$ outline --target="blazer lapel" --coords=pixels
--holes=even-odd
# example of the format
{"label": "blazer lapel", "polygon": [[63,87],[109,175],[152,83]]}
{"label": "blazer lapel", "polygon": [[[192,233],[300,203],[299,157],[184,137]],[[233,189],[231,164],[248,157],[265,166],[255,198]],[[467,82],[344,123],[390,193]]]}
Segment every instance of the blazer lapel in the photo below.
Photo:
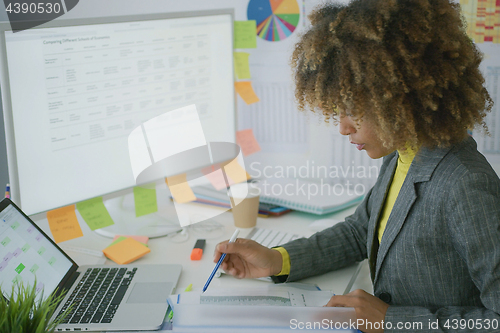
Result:
{"label": "blazer lapel", "polygon": [[392,210],[386,225],[379,248],[377,256],[374,282],[377,280],[381,265],[389,249],[402,227],[410,210],[414,203],[417,197],[413,180],[409,176],[409,171],[397,197],[394,207],[398,207],[398,209],[394,209]]}
{"label": "blazer lapel", "polygon": [[381,210],[395,171],[398,157],[397,153],[394,153],[395,155],[390,162],[384,175],[381,181],[381,185],[377,187],[376,193],[372,193],[374,199],[373,206],[376,210],[370,216],[368,228],[368,234],[367,238],[368,242],[368,250],[370,270],[372,281],[374,281],[375,275],[376,260],[379,247],[376,231]]}
{"label": "blazer lapel", "polygon": [[[414,159],[399,193],[386,225],[380,246],[375,254],[376,261],[371,268],[371,272],[372,280],[374,284],[378,278],[380,269],[385,258],[391,246],[402,228],[410,210],[417,199],[417,193],[415,187],[415,183],[429,181],[434,171],[439,163],[450,150],[452,148],[440,148],[432,149],[422,148],[417,154]],[[392,181],[394,171],[388,172],[384,177],[383,187],[385,194],[380,198],[383,198],[382,203],[377,201],[378,209],[375,222],[370,219],[369,239],[373,239],[373,243],[378,242],[375,231],[378,225],[378,221],[381,209],[385,201],[385,196]],[[384,180],[389,173],[390,175],[389,181]],[[394,169],[396,164],[397,158],[394,158]],[[373,251],[376,248],[372,247]]]}

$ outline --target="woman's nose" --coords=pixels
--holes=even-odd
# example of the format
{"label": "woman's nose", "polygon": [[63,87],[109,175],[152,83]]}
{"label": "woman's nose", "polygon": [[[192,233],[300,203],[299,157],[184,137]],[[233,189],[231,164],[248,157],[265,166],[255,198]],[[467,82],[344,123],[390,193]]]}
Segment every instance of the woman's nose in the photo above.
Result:
{"label": "woman's nose", "polygon": [[355,123],[349,118],[351,117],[347,117],[343,116],[345,117],[340,117],[339,122],[339,133],[346,136],[352,134],[356,132]]}

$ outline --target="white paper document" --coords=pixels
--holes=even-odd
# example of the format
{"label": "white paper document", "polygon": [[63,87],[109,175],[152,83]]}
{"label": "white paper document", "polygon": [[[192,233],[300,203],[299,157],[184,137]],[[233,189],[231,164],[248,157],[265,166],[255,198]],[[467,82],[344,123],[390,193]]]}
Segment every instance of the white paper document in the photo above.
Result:
{"label": "white paper document", "polygon": [[319,329],[334,329],[341,328],[343,332],[351,331],[349,324],[356,321],[355,310],[351,308],[324,307],[333,295],[332,291],[323,291],[313,288],[306,288],[302,285],[282,284],[259,288],[222,289],[212,288],[203,293],[199,291],[185,292],[170,298],[174,306],[174,314],[173,331],[184,332],[256,332],[281,332],[308,325],[314,330]]}
{"label": "white paper document", "polygon": [[223,305],[236,306],[240,305],[251,306],[271,306],[318,307],[326,305],[333,294],[332,292],[316,290],[315,291],[292,288],[257,288],[219,289],[213,288],[208,290],[204,293],[194,291],[181,293],[178,298],[178,304],[216,305]]}

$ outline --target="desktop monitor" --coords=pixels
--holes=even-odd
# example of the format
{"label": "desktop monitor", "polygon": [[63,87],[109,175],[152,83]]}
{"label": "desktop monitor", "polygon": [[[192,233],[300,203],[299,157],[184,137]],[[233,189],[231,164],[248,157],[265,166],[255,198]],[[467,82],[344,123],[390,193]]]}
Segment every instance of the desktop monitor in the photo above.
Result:
{"label": "desktop monitor", "polygon": [[[207,142],[235,142],[236,122],[233,63],[233,10],[218,10],[213,11],[67,20],[57,19],[36,28],[14,33],[6,22],[0,28],[0,77],[2,104],[5,121],[9,175],[12,198],[29,216],[99,196],[112,198],[131,190],[137,184],[131,168],[127,139],[133,130],[148,120],[170,111],[195,104]],[[180,164],[179,170],[170,170],[171,175],[184,172],[185,165]],[[233,152],[228,152],[229,156],[219,156],[220,161],[234,158]],[[155,179],[141,179],[144,183]],[[175,142],[163,142],[168,146]]]}

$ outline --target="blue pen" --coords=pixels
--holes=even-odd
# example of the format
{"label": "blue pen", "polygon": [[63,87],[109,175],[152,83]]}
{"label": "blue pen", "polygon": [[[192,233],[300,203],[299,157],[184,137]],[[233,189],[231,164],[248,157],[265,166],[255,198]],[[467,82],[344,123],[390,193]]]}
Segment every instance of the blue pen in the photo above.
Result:
{"label": "blue pen", "polygon": [[[212,280],[215,274],[219,268],[221,264],[225,258],[226,257],[226,253],[223,253],[217,263],[214,269],[208,279],[204,287],[203,288],[202,292],[205,292]],[[229,241],[229,243],[231,243],[235,241],[239,233],[239,232],[238,228],[233,234]]]}

